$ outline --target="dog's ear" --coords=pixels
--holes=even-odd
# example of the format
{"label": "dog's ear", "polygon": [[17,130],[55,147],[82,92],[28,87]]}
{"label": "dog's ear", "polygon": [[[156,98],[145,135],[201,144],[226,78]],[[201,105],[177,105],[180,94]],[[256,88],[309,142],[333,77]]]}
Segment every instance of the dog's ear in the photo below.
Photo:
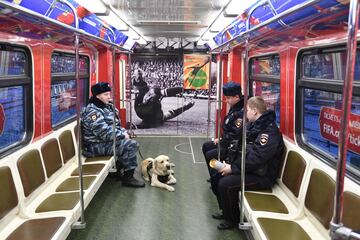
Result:
{"label": "dog's ear", "polygon": [[170,167],[175,167],[175,164],[171,162],[170,165]]}
{"label": "dog's ear", "polygon": [[154,159],[153,162],[153,169],[157,169],[157,163],[158,163],[157,159]]}
{"label": "dog's ear", "polygon": [[143,160],[146,160],[150,162],[154,162],[154,159],[150,157]]}

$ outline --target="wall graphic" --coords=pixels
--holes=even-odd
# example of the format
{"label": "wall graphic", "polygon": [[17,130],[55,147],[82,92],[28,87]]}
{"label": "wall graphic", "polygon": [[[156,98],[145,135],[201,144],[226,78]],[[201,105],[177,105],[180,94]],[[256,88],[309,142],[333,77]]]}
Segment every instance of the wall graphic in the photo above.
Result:
{"label": "wall graphic", "polygon": [[206,55],[198,55],[190,54],[188,55],[184,55],[184,89],[208,89],[209,87],[210,71],[210,56]]}
{"label": "wall graphic", "polygon": [[[205,60],[209,62],[209,57],[201,59],[192,65],[193,69],[189,64],[189,70],[184,75],[184,55],[160,55],[156,56],[136,55],[132,55],[131,69],[132,95],[132,120],[136,134],[159,135],[206,135],[207,130],[208,102],[209,73],[210,67],[207,67],[206,71],[203,70]],[[187,78],[193,84],[184,85],[184,78]],[[197,87],[194,86],[204,79],[204,83]],[[196,72],[191,73],[195,68],[201,66],[199,63],[203,65],[201,68],[197,68]],[[206,77],[201,76],[202,72],[206,72]]]}

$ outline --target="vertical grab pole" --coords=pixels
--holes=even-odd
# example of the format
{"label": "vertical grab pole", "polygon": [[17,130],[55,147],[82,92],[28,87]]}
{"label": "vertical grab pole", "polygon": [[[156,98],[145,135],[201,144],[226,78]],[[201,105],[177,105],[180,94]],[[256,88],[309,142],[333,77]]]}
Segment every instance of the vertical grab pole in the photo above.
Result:
{"label": "vertical grab pole", "polygon": [[114,164],[112,168],[115,170],[116,168],[118,172],[119,171],[116,167],[116,160],[117,162],[116,155],[116,119],[117,117],[116,109],[115,86],[115,50],[116,52],[114,45],[112,48],[112,86],[113,90],[112,93],[113,111],[113,124],[112,128],[113,132],[113,150]]}
{"label": "vertical grab pole", "polygon": [[206,138],[208,139],[210,134],[209,132],[210,126],[211,110],[211,91],[212,87],[211,82],[211,67],[212,63],[211,59],[212,55],[210,53],[210,59],[209,63],[210,61],[209,70],[209,76],[208,93],[208,110],[207,127],[207,133]]}
{"label": "vertical grab pole", "polygon": [[81,123],[80,119],[81,105],[81,100],[80,98],[81,94],[79,74],[79,37],[78,33],[75,33],[75,64],[76,66],[75,71],[75,75],[77,90],[77,104],[76,102],[77,110],[77,133],[78,159],[79,178],[80,192],[81,217],[81,219],[80,223],[74,223],[73,228],[76,229],[82,229],[86,227],[85,217],[84,196],[83,177],[83,173],[81,155],[81,151],[82,151],[81,147],[82,143],[81,138]]}
{"label": "vertical grab pole", "polygon": [[222,122],[221,119],[222,100],[222,90],[223,72],[223,62],[222,57],[223,59],[223,52],[221,48],[220,55],[220,59],[219,63],[220,65],[219,73],[218,86],[218,112],[217,116],[218,122],[217,130],[218,144],[218,159],[216,160],[220,161],[220,131]]}
{"label": "vertical grab pole", "polygon": [[247,111],[247,105],[249,89],[248,78],[249,72],[248,74],[249,67],[248,63],[249,41],[249,36],[247,36],[245,40],[244,66],[243,91],[244,100],[243,115],[243,123],[242,140],[242,144],[241,167],[241,181],[240,204],[240,218],[239,229],[244,230],[248,230],[252,228],[250,224],[244,222],[244,202],[245,180],[245,172],[246,150],[246,141]]}
{"label": "vertical grab pole", "polygon": [[128,61],[128,75],[130,75],[125,77],[130,79],[129,84],[129,90],[130,92],[129,97],[130,95],[129,104],[129,109],[130,109],[129,113],[129,117],[130,127],[129,132],[130,136],[133,136],[134,134],[132,128],[133,127],[132,120],[132,87],[131,70],[131,52],[129,52]]}
{"label": "vertical grab pole", "polygon": [[[79,193],[80,197],[81,215],[81,222],[75,222],[72,226],[73,229],[83,229],[86,227],[85,216],[84,195],[83,178],[83,174],[81,154],[82,149],[81,148],[82,143],[81,138],[81,123],[80,119],[81,105],[81,100],[80,98],[81,94],[79,72],[79,34],[75,32],[75,41],[74,45],[75,49],[75,76],[77,92],[76,104],[77,112],[77,126],[78,126],[76,134],[78,139],[76,140],[78,149],[78,158],[79,180],[79,185],[80,189]],[[69,2],[65,0],[59,1],[69,6],[73,13],[74,17],[75,28],[79,30],[79,22],[76,9]]]}
{"label": "vertical grab pole", "polygon": [[340,124],[339,145],[337,168],[336,185],[334,204],[334,216],[331,225],[331,230],[332,239],[337,238],[336,230],[342,226],[341,222],[343,210],[343,199],[344,181],[346,170],[346,164],[347,142],[349,133],[348,124],[349,116],[351,111],[351,107],[353,86],[354,73],[356,58],[357,38],[356,38],[358,26],[359,14],[358,16],[359,7],[358,0],[351,0],[349,7],[348,32],[347,33],[348,36],[347,47],[346,72],[342,96],[342,115]]}
{"label": "vertical grab pole", "polygon": [[[248,33],[245,37],[245,42],[244,65],[244,70],[243,87],[244,91],[243,96],[244,94],[243,120],[242,143],[241,167],[241,186],[240,199],[239,197],[240,203],[240,218],[239,229],[244,230],[248,230],[252,229],[251,223],[244,223],[244,202],[245,180],[245,175],[246,147],[246,141],[247,111],[247,107],[249,88],[249,83],[248,85],[249,77],[249,39],[250,37]],[[246,31],[248,32],[250,29],[250,19],[254,11],[258,8],[271,2],[265,0],[260,2],[249,10],[248,16],[246,20]]]}

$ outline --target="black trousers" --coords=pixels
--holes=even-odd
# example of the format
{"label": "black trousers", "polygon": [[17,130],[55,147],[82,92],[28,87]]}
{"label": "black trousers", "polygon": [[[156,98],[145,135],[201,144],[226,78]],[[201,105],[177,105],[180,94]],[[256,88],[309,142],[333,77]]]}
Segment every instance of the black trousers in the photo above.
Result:
{"label": "black trousers", "polygon": [[[206,165],[208,169],[210,177],[216,174],[217,172],[216,170],[211,168],[209,165],[210,160],[213,159],[217,159],[218,157],[218,145],[216,144],[212,141],[208,141],[203,144],[202,149],[204,157],[205,157]],[[226,158],[227,151],[227,147],[223,145],[225,144],[220,144],[220,159],[223,160]]]}
{"label": "black trousers", "polygon": [[[212,189],[217,198],[219,207],[223,211],[224,219],[230,222],[238,223],[240,221],[239,198],[239,192],[241,188],[240,180],[241,176],[239,175],[234,175],[222,176],[219,172],[211,177],[211,181]],[[245,190],[263,190],[271,188],[271,184],[265,181],[263,177],[250,173],[246,173],[245,178]]]}

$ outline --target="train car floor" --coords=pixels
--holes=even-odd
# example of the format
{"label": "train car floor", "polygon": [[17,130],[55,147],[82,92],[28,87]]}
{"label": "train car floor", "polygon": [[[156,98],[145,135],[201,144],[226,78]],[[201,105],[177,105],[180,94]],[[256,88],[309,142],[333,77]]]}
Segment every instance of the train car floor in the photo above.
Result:
{"label": "train car floor", "polygon": [[[212,219],[211,214],[218,210],[216,199],[209,188],[209,184],[206,180],[208,176],[201,149],[202,144],[206,138],[186,137],[139,137],[135,139],[140,143],[140,151],[144,157],[155,157],[161,154],[169,155],[170,159],[176,166],[174,170],[177,181],[174,193],[163,189],[152,187],[147,183],[145,188],[135,189],[122,186],[120,181],[110,175],[105,181],[86,210],[86,228],[82,230],[72,230],[68,240],[103,240],[212,240],[220,240],[245,239],[244,233],[237,229],[222,231],[217,230],[218,220]],[[139,168],[136,173],[136,177],[141,178]]]}

